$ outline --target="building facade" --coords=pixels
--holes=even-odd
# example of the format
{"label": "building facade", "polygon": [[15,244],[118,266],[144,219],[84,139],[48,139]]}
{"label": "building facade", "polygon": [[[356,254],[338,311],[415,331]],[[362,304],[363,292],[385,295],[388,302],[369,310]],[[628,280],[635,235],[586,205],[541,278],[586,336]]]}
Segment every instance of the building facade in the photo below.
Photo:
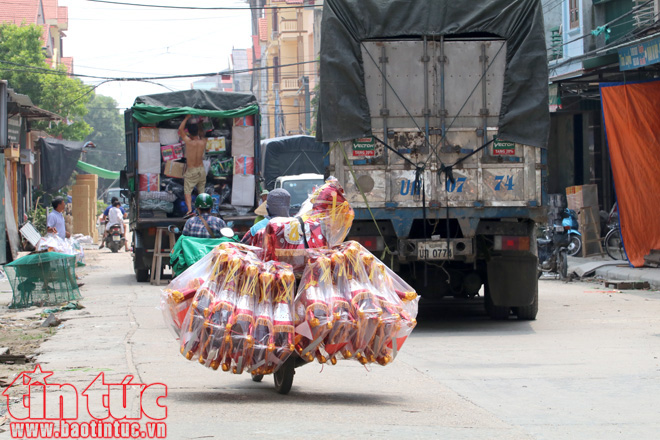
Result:
{"label": "building facade", "polygon": [[[5,114],[7,118],[7,130],[4,147],[4,175],[6,179],[8,193],[5,197],[10,196],[15,223],[19,225],[23,223],[27,212],[34,204],[32,188],[39,184],[39,153],[34,149],[40,134],[31,130],[30,122],[34,120],[44,120],[59,121],[62,117],[34,106],[29,96],[18,94],[11,89],[11,84],[5,84],[7,108]],[[18,25],[33,24],[42,27],[43,50],[48,64],[54,69],[64,65],[69,73],[73,73],[73,57],[63,57],[65,32],[68,28],[68,8],[58,4],[58,0],[3,0],[0,10],[0,23],[10,23]]]}
{"label": "building facade", "polygon": [[631,69],[621,64],[620,53],[625,50],[652,41],[660,36],[660,25],[658,21],[659,0],[554,0],[543,4],[548,49],[551,125],[548,153],[548,193],[565,194],[565,187],[592,183],[598,185],[600,210],[609,211],[615,200],[615,195],[601,107],[600,85],[605,83],[647,80],[660,77],[660,62],[646,62]]}
{"label": "building facade", "polygon": [[314,90],[318,82],[318,67],[316,62],[319,51],[319,34],[322,2],[315,0],[247,0],[252,9],[253,46],[251,49],[255,67],[261,68],[252,72],[252,90],[259,100],[262,110],[262,137],[266,138],[299,134],[309,134],[314,131],[312,102]]}

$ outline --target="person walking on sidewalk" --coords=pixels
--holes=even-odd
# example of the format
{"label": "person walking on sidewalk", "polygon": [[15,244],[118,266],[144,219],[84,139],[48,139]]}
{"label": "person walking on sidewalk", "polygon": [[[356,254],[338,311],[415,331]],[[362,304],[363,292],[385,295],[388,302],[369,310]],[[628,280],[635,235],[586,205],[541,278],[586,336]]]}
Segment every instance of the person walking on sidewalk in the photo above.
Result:
{"label": "person walking on sidewalk", "polygon": [[56,197],[52,202],[53,211],[48,215],[47,220],[47,232],[57,234],[60,238],[65,239],[70,237],[70,233],[66,231],[64,215],[62,214],[65,209],[65,205],[64,200],[60,197]]}
{"label": "person walking on sidewalk", "polygon": [[184,218],[189,218],[193,216],[194,212],[192,208],[192,194],[193,188],[197,187],[198,195],[205,191],[206,173],[203,164],[203,157],[205,150],[207,141],[203,133],[201,121],[197,124],[186,124],[192,115],[188,114],[181,123],[178,130],[179,135],[185,144],[186,170],[184,174],[184,195],[187,208],[187,212]]}

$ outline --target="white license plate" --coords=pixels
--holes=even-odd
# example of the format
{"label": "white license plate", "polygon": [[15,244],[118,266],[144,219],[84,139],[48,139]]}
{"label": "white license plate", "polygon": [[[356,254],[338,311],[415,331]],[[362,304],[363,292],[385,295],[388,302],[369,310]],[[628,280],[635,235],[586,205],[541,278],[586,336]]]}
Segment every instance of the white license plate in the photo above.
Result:
{"label": "white license plate", "polygon": [[452,249],[448,245],[447,241],[439,241],[435,242],[421,242],[417,243],[417,254],[419,260],[444,260],[452,258]]}
{"label": "white license plate", "polygon": [[112,237],[113,241],[119,241],[121,240],[121,236],[114,236]]}

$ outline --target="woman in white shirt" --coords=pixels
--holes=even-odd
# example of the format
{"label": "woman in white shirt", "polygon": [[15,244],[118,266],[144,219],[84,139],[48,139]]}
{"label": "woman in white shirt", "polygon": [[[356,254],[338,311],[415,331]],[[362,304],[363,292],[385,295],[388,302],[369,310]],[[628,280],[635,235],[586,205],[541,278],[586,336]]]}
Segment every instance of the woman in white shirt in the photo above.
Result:
{"label": "woman in white shirt", "polygon": [[105,233],[101,244],[99,248],[103,247],[105,243],[105,239],[111,227],[115,225],[119,225],[121,229],[121,232],[124,236],[125,246],[125,250],[129,253],[128,241],[125,236],[125,228],[123,220],[123,214],[120,208],[122,204],[117,200],[110,209],[107,216],[108,220],[106,227]]}

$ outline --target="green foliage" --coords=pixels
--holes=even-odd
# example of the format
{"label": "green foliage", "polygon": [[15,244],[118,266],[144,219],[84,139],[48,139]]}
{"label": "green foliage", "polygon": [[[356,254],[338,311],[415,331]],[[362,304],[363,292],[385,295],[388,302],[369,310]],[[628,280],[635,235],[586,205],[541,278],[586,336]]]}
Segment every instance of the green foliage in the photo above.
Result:
{"label": "green foliage", "polygon": [[96,145],[96,149],[89,149],[83,160],[97,166],[114,171],[118,171],[123,170],[126,165],[124,136],[123,117],[117,109],[117,102],[111,97],[100,95],[94,95],[89,105],[89,112],[85,115],[84,120],[95,129],[88,139]]}
{"label": "green foliage", "polygon": [[61,116],[66,119],[58,124],[43,122],[34,123],[33,128],[42,129],[54,136],[60,136],[70,140],[82,140],[93,130],[82,118],[87,112],[86,105],[91,98],[92,88],[83,84],[80,80],[68,77],[64,66],[51,70],[60,72],[60,74],[52,74],[43,72],[38,69],[49,69],[42,51],[42,27],[35,25],[18,25],[6,23],[0,25],[0,60],[6,62],[0,64],[0,78],[8,80],[9,86],[19,93],[28,95],[35,105]]}
{"label": "green foliage", "polygon": [[31,210],[27,212],[28,219],[42,236],[46,235],[47,223],[46,209],[40,206],[36,206],[36,208]]}
{"label": "green foliage", "polygon": [[97,216],[101,215],[104,211],[107,205],[106,204],[103,200],[98,200],[96,201],[97,207]]}
{"label": "green foliage", "polygon": [[[71,78],[64,75],[54,75],[44,74],[41,79],[43,88],[39,106],[66,118],[66,123],[52,124],[50,129],[44,127],[50,134],[57,137],[61,135],[63,139],[74,140],[84,140],[94,129],[82,118],[88,113],[87,104],[90,100],[92,95],[92,88],[83,84],[80,80]],[[65,66],[61,66],[58,70],[62,72],[66,72]]]}
{"label": "green foliage", "polygon": [[0,78],[8,80],[10,86],[21,93],[29,95],[34,102],[38,102],[41,96],[41,73],[31,72],[27,69],[9,63],[32,66],[40,68],[48,68],[41,48],[43,44],[41,40],[42,30],[41,26],[31,25],[18,26],[11,24],[1,24],[0,29],[0,59],[8,63],[0,63]]}

